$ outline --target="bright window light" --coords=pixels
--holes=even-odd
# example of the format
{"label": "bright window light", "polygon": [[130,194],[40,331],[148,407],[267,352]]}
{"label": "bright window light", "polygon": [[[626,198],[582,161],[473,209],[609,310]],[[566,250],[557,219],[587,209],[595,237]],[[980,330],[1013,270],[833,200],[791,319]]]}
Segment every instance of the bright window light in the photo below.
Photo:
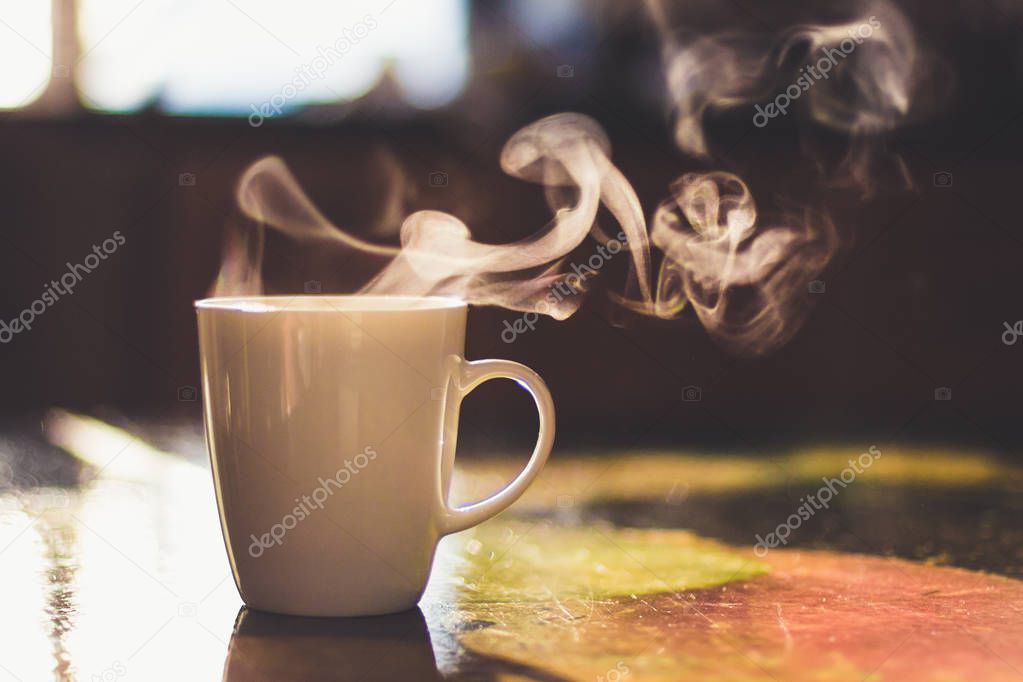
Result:
{"label": "bright window light", "polygon": [[30,2],[11,0],[1,0],[0,5],[0,109],[15,109],[28,105],[43,93],[50,80],[52,69],[52,48],[51,3],[47,1]]}
{"label": "bright window light", "polygon": [[84,58],[79,70],[79,86],[85,106],[106,111],[129,112],[151,104],[171,113],[277,117],[309,103],[341,102],[356,99],[374,88],[390,72],[406,100],[413,106],[430,108],[445,105],[461,92],[468,74],[468,11],[464,0],[293,0],[286,3],[275,0],[135,0],[79,0],[79,28]]}

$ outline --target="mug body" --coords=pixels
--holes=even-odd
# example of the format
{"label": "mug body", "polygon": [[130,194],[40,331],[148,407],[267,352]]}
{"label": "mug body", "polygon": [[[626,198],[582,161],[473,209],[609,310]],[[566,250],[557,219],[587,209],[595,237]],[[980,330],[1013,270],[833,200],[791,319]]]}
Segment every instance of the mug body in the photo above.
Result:
{"label": "mug body", "polygon": [[205,425],[223,533],[236,584],[245,603],[252,608],[292,615],[341,616],[384,614],[414,607],[425,588],[439,535],[438,512],[446,497],[444,443],[455,423],[445,409],[452,379],[451,364],[463,355],[467,306],[456,299],[376,296],[254,296],[197,301]]}

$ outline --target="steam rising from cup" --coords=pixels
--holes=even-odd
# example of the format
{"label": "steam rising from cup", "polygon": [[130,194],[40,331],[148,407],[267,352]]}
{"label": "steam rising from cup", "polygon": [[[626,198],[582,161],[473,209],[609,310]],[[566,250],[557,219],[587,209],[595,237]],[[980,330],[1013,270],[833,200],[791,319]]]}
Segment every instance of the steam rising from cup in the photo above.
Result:
{"label": "steam rising from cup", "polygon": [[[581,305],[582,296],[550,297],[550,292],[561,282],[579,290],[579,276],[565,265],[566,257],[588,237],[606,245],[610,241],[596,224],[598,209],[602,204],[618,223],[631,266],[626,290],[613,297],[633,310],[665,318],[677,316],[689,302],[712,335],[734,351],[757,354],[776,348],[794,335],[805,308],[805,286],[825,265],[833,252],[830,222],[797,221],[788,226],[759,228],[753,198],[740,178],[726,173],[686,174],[674,185],[672,198],[655,212],[650,234],[635,190],[610,159],[610,143],[594,119],[571,112],[544,118],[514,133],[502,150],[501,167],[512,176],[542,185],[555,216],[529,238],[497,246],[473,240],[471,231],[458,217],[438,211],[417,211],[403,220],[399,246],[375,244],[335,226],[318,210],[281,159],[267,156],[250,167],[239,181],[238,200],[242,213],[254,222],[253,228],[232,233],[214,290],[214,295],[249,295],[263,293],[261,267],[266,226],[294,239],[381,261],[377,274],[356,293],[406,295],[454,295],[472,303],[567,318]],[[663,253],[658,277],[652,282],[650,239]]]}
{"label": "steam rising from cup", "polygon": [[[258,226],[230,237],[215,294],[250,294],[262,292],[263,226],[271,227],[296,240],[319,243],[381,263],[377,272],[357,294],[456,295],[471,303],[566,318],[581,306],[579,275],[565,264],[588,237],[605,246],[611,241],[596,223],[602,205],[618,224],[630,265],[627,284],[611,298],[632,311],[663,318],[676,317],[690,307],[714,339],[733,352],[756,355],[772,351],[793,338],[809,312],[808,285],[819,277],[838,248],[837,231],[827,215],[811,210],[764,221],[744,180],[726,171],[683,174],[671,187],[670,196],[654,211],[649,229],[635,190],[611,160],[611,143],[597,121],[578,113],[563,113],[538,120],[515,133],[504,146],[499,162],[507,174],[542,186],[554,218],[526,239],[496,246],[475,240],[469,227],[454,215],[432,210],[414,212],[402,221],[398,246],[373,243],[335,226],[321,214],[280,159],[270,156],[251,166],[239,182],[238,199],[242,212]],[[879,137],[907,120],[920,104],[920,83],[933,72],[933,60],[920,49],[908,20],[886,0],[865,4],[861,16],[839,24],[799,24],[768,37],[736,33],[715,33],[689,38],[676,37],[658,0],[648,0],[662,39],[667,89],[675,108],[674,142],[685,152],[708,159],[711,155],[704,119],[707,112],[770,101],[774,109],[757,107],[764,123],[798,105],[817,125],[849,135],[850,143],[841,170],[856,186],[869,193]],[[573,295],[551,297],[567,283]]]}
{"label": "steam rising from cup", "polygon": [[602,204],[618,222],[632,260],[632,277],[644,301],[652,302],[649,280],[649,245],[642,209],[632,187],[610,160],[610,144],[600,125],[587,116],[567,112],[539,120],[514,134],[501,151],[501,166],[509,175],[544,185],[554,219],[527,239],[497,246],[475,241],[469,228],[455,216],[437,211],[418,211],[405,218],[400,230],[400,246],[379,245],[362,239],[338,227],[320,213],[280,158],[266,157],[247,169],[238,186],[238,202],[243,213],[257,224],[254,235],[232,238],[215,289],[216,294],[261,293],[262,283],[258,275],[262,258],[263,226],[271,227],[296,240],[321,243],[382,260],[379,273],[357,292],[362,294],[453,295],[475,303],[531,312],[543,302],[542,312],[560,320],[572,314],[581,303],[580,295],[554,299],[547,294],[552,287],[574,275],[563,270],[561,260],[589,236],[602,243],[608,240],[596,226],[597,210]]}
{"label": "steam rising from cup", "polygon": [[757,227],[757,209],[748,188],[738,176],[724,172],[686,174],[673,184],[671,198],[662,203],[654,215],[651,230],[652,242],[665,253],[658,278],[655,311],[661,317],[677,315],[690,303],[706,329],[723,345],[737,353],[757,355],[773,350],[791,339],[801,325],[809,309],[806,296],[808,284],[822,272],[837,248],[836,232],[828,216],[807,212],[777,226]]}
{"label": "steam rising from cup", "polygon": [[[708,113],[748,106],[755,126],[764,129],[773,119],[798,111],[820,126],[849,136],[849,147],[835,174],[839,184],[853,185],[868,195],[873,189],[876,174],[871,167],[879,158],[881,136],[933,107],[950,86],[946,75],[941,86],[935,80],[937,58],[922,48],[907,18],[892,3],[881,0],[863,4],[856,17],[836,24],[797,24],[770,35],[729,31],[693,36],[677,35],[659,0],[647,0],[661,38],[667,90],[675,113],[675,140],[680,149],[697,157],[712,157],[705,121]],[[900,158],[894,161],[906,184],[912,184]]]}

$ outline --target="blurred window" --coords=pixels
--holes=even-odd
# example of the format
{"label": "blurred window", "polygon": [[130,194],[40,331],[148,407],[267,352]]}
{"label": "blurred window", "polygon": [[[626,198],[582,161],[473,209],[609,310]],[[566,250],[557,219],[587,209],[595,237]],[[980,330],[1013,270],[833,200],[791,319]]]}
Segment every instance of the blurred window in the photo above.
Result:
{"label": "blurred window", "polygon": [[[0,0],[0,108],[22,108],[41,96],[54,79],[43,109],[60,100],[73,110],[75,86],[82,106],[102,112],[130,113],[149,107],[171,114],[267,117],[284,116],[306,105],[338,103],[360,98],[387,80],[382,97],[417,108],[436,108],[453,100],[463,89],[469,72],[468,7],[463,0],[125,0]],[[75,80],[57,78],[71,74]]]}
{"label": "blurred window", "polygon": [[387,73],[392,75],[402,99],[415,107],[432,108],[447,103],[460,93],[468,73],[468,10],[463,0],[232,0],[79,0],[78,24],[83,54],[77,80],[85,106],[103,111],[130,112],[151,105],[173,114],[281,116],[306,104],[340,102],[358,98],[373,89]]}
{"label": "blurred window", "polygon": [[23,107],[35,101],[45,90],[50,81],[52,69],[52,35],[51,6],[49,1],[1,0],[0,5],[0,109],[15,109]]}

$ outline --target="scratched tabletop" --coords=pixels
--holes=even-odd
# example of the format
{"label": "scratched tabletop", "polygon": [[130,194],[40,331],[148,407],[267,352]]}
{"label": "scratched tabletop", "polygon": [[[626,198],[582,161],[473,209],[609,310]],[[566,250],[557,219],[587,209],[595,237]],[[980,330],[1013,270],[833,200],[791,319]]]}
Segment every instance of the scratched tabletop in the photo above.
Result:
{"label": "scratched tabletop", "polygon": [[[441,542],[428,590],[418,609],[393,616],[353,619],[306,619],[271,615],[243,608],[228,569],[200,427],[193,422],[139,423],[109,415],[84,416],[57,411],[9,425],[0,436],[0,680],[226,680],[250,682],[292,680],[772,680],[1023,681],[1023,471],[1001,453],[919,446],[855,444],[799,448],[758,457],[675,450],[556,451],[543,474],[517,505],[498,518]],[[495,490],[521,466],[519,458],[466,459],[459,463],[454,493],[458,501],[477,499]]]}

